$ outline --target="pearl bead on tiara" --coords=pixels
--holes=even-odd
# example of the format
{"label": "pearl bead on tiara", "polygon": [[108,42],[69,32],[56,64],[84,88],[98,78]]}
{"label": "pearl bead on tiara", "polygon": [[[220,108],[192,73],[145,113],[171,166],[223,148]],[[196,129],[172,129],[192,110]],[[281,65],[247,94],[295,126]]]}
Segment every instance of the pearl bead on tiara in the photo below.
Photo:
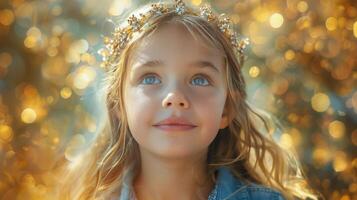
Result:
{"label": "pearl bead on tiara", "polygon": [[113,34],[113,38],[104,38],[105,48],[99,50],[99,54],[103,57],[103,67],[109,67],[117,61],[122,51],[136,32],[141,32],[145,27],[146,23],[151,17],[160,15],[171,12],[174,12],[179,15],[190,15],[199,16],[211,23],[215,24],[230,42],[234,50],[237,55],[240,63],[244,57],[244,53],[243,52],[247,45],[249,45],[249,39],[242,37],[233,30],[233,24],[228,16],[224,13],[217,16],[214,14],[210,6],[206,4],[200,7],[200,12],[198,13],[188,8],[182,0],[174,0],[175,2],[174,6],[168,6],[161,3],[157,3],[151,4],[151,8],[148,12],[139,14],[139,16],[132,15],[127,19],[128,25],[125,27],[119,27],[115,29]]}

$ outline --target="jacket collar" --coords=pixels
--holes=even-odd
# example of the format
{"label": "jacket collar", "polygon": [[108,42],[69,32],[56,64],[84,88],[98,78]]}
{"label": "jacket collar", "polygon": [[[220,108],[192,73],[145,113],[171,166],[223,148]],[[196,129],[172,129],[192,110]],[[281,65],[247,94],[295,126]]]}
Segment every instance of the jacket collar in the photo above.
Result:
{"label": "jacket collar", "polygon": [[[218,168],[218,175],[216,184],[215,188],[217,189],[217,200],[226,200],[230,199],[239,200],[244,200],[249,198],[248,193],[246,189],[247,185],[242,182],[238,179],[234,177],[229,168],[225,166]],[[133,171],[134,166],[132,165],[127,168],[124,172],[124,179],[119,200],[136,200],[134,190],[132,186],[134,176]]]}
{"label": "jacket collar", "polygon": [[230,199],[235,199],[239,200],[248,199],[248,193],[246,189],[247,185],[242,182],[233,175],[228,167],[221,167],[218,169],[217,188],[218,190],[217,199],[221,200]]}

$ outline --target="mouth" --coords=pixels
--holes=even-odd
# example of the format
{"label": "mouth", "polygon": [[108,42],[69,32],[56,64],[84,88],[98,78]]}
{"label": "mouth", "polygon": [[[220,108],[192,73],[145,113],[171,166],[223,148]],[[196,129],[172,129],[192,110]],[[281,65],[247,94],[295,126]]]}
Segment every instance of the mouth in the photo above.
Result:
{"label": "mouth", "polygon": [[172,116],[170,117],[165,119],[153,125],[155,127],[161,130],[166,131],[188,131],[193,129],[198,126],[194,124],[189,120],[182,116]]}
{"label": "mouth", "polygon": [[192,125],[180,124],[163,124],[159,125],[155,125],[153,126],[161,130],[168,131],[186,131],[194,129],[197,126]]}

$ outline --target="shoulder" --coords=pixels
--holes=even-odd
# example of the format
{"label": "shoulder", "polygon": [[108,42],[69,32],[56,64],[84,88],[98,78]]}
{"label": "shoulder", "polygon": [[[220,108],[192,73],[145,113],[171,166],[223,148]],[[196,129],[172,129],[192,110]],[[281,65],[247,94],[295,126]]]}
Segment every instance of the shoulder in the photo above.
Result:
{"label": "shoulder", "polygon": [[248,198],[249,197],[248,199],[256,200],[257,199],[265,199],[278,200],[282,200],[284,199],[281,193],[271,188],[266,187],[261,185],[253,184],[249,185],[247,185],[246,190]]}
{"label": "shoulder", "polygon": [[218,170],[217,189],[217,200],[256,200],[260,199],[271,200],[284,200],[282,194],[276,190],[262,185],[251,183],[246,183],[240,180],[233,176],[229,169],[225,167],[223,167]]}

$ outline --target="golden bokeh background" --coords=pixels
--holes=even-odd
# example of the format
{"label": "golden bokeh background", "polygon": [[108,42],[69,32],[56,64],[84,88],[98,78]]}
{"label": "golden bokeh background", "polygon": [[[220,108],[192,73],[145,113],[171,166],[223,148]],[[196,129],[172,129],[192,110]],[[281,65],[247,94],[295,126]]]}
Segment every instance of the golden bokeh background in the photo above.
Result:
{"label": "golden bokeh background", "polygon": [[[105,75],[98,50],[103,47],[103,38],[111,32],[117,20],[123,17],[132,9],[146,2],[136,0],[76,0],[72,1],[48,0],[1,0],[0,5],[0,181],[0,199],[52,199],[48,187],[56,183],[53,174],[55,162],[62,156],[69,160],[73,159],[100,130],[103,117],[103,107],[99,106],[100,83]],[[357,93],[356,89],[357,71],[357,1],[347,0],[217,0],[208,2],[219,12],[226,12],[236,25],[239,32],[250,38],[251,44],[248,49],[244,70],[250,102],[272,113],[288,130],[273,135],[284,147],[296,150],[311,185],[327,199],[346,200],[357,199],[356,149],[357,143]],[[207,1],[192,0],[193,4],[199,5]]]}

